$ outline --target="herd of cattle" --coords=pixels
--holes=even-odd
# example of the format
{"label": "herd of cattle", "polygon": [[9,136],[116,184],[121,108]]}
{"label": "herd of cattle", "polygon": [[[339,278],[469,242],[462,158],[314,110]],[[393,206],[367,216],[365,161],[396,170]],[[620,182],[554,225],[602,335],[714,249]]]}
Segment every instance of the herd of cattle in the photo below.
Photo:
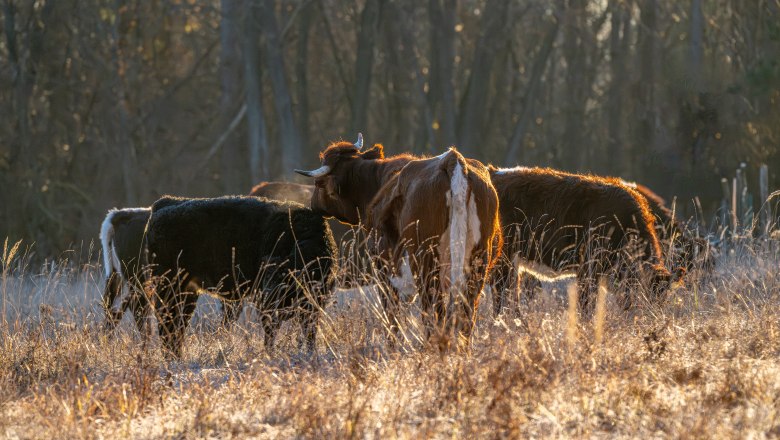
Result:
{"label": "herd of cattle", "polygon": [[[275,333],[283,320],[299,316],[308,349],[314,350],[318,318],[337,282],[339,266],[347,264],[344,243],[361,231],[369,238],[351,248],[350,255],[360,254],[371,262],[393,339],[398,332],[400,301],[394,281],[406,264],[411,270],[421,302],[422,316],[429,339],[445,346],[468,344],[475,323],[477,303],[486,283],[492,284],[495,314],[500,312],[508,294],[515,291],[521,279],[541,279],[548,273],[575,272],[581,311],[588,314],[599,277],[606,276],[624,285],[624,306],[630,306],[632,293],[647,292],[650,301],[662,301],[672,284],[697,262],[707,261],[707,241],[691,235],[676,220],[661,198],[645,187],[618,179],[568,173],[546,168],[496,168],[462,156],[454,147],[436,157],[418,157],[407,154],[385,157],[382,144],[364,150],[361,134],[356,143],[334,142],[320,154],[321,168],[296,172],[314,179],[314,186],[282,182],[264,182],[254,187],[250,195],[202,199],[163,197],[148,208],[111,209],[101,227],[106,283],[103,299],[107,328],[113,329],[129,309],[140,331],[149,332],[149,316],[155,316],[165,352],[174,358],[181,355],[183,336],[194,311],[199,293],[206,291],[221,298],[225,325],[237,320],[243,301],[253,301],[260,313],[267,348],[273,345]],[[126,286],[127,294],[116,304]]]}

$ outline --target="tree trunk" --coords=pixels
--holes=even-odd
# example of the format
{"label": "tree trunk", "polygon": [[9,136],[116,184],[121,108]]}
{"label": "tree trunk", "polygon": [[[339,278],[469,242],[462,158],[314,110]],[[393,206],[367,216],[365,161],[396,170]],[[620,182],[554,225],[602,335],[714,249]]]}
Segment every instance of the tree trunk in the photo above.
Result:
{"label": "tree trunk", "polygon": [[[641,28],[638,56],[639,56],[640,75],[638,107],[639,130],[637,147],[635,153],[637,157],[645,157],[649,154],[657,154],[656,148],[658,124],[657,107],[655,97],[656,69],[659,62],[657,36],[657,0],[643,0],[641,3],[640,30]],[[639,175],[638,178],[646,182],[650,176]],[[637,169],[638,174],[642,172]]]}
{"label": "tree trunk", "polygon": [[434,99],[438,107],[440,134],[440,139],[444,146],[457,145],[457,138],[455,126],[455,96],[453,79],[455,50],[455,17],[457,10],[457,0],[429,0],[429,12],[432,32],[431,51],[432,67],[431,82],[431,90],[436,89]]}
{"label": "tree trunk", "polygon": [[[426,147],[435,141],[435,135],[433,131],[433,117],[430,105],[427,99],[425,90],[426,86],[415,49],[412,29],[408,26],[409,18],[405,15],[396,2],[389,2],[386,6],[388,18],[384,21],[387,27],[389,51],[393,60],[400,68],[400,72],[409,72],[413,84],[411,92],[411,99],[418,113],[417,117],[423,117],[419,121],[408,121],[414,126],[416,122],[414,138],[410,146],[412,151],[417,154],[425,153]],[[402,131],[404,127],[399,127]]]}
{"label": "tree trunk", "polygon": [[[540,87],[541,79],[549,60],[554,47],[554,43],[558,35],[559,23],[555,21],[546,35],[531,68],[531,74],[526,87],[524,98],[515,104],[522,105],[522,108],[515,108],[512,113],[521,115],[513,130],[506,155],[505,160],[505,164],[510,165],[516,163],[521,155],[521,149],[522,143],[533,115],[533,104]],[[524,156],[521,162],[525,162]],[[550,79],[550,83],[555,82]]]}
{"label": "tree trunk", "polygon": [[608,117],[608,129],[609,137],[607,146],[609,166],[609,172],[614,176],[630,175],[631,160],[628,160],[623,129],[623,99],[625,92],[625,81],[627,74],[626,53],[629,39],[630,23],[627,7],[620,0],[613,0],[610,2],[611,16],[610,51],[610,62],[611,82],[607,105]]}
{"label": "tree trunk", "polygon": [[701,79],[702,75],[703,43],[704,23],[701,0],[691,0],[690,23],[691,28],[690,31],[691,35],[690,42],[690,70],[689,68],[690,79],[696,88],[696,92],[701,92],[702,88]]}
{"label": "tree trunk", "polygon": [[568,168],[585,169],[589,168],[589,144],[582,141],[585,115],[586,83],[586,48],[584,44],[584,33],[588,30],[583,16],[586,12],[584,0],[568,0],[564,18],[565,22],[563,50],[566,63],[565,84],[567,101],[564,105],[565,111],[563,143],[567,151],[566,156],[569,160],[564,166]]}
{"label": "tree trunk", "polygon": [[[240,35],[241,0],[221,0],[220,45],[220,58],[219,71],[221,91],[220,104],[220,131],[228,127],[240,103],[241,82],[241,59],[239,39]],[[221,176],[224,193],[229,194],[242,193],[239,181],[242,161],[239,160],[238,145],[233,136],[229,136],[221,150]]]}
{"label": "tree trunk", "polygon": [[267,134],[263,111],[259,47],[258,48],[259,25],[257,18],[258,3],[265,0],[246,0],[244,15],[245,19],[243,45],[245,96],[247,108],[247,122],[250,177],[254,184],[269,177]]}
{"label": "tree trunk", "polygon": [[286,70],[284,62],[275,11],[274,0],[261,0],[262,8],[261,12],[263,27],[263,36],[265,40],[266,60],[273,91],[274,102],[279,123],[279,131],[281,147],[282,169],[280,175],[286,175],[291,174],[293,169],[300,166],[300,143],[292,107],[292,100],[287,81]]}
{"label": "tree trunk", "polygon": [[460,142],[459,146],[466,153],[473,153],[482,134],[488,91],[494,58],[505,29],[508,2],[504,0],[488,0],[485,5],[481,25],[481,34],[475,45],[473,58],[468,81],[462,103],[458,121],[458,138]]}
{"label": "tree trunk", "polygon": [[355,79],[356,89],[352,106],[352,114],[350,128],[351,135],[366,130],[368,105],[370,93],[370,86],[374,56],[374,48],[380,22],[384,0],[367,0],[361,14],[361,23],[358,35],[358,42],[355,66]]}
{"label": "tree trunk", "polygon": [[114,92],[116,96],[117,119],[115,125],[116,148],[118,149],[125,193],[125,203],[130,206],[135,206],[139,203],[135,186],[137,171],[136,160],[129,132],[129,116],[127,108],[127,95],[123,75],[125,70],[120,38],[120,29],[125,6],[125,0],[115,0],[114,7],[115,20],[111,29],[112,35],[112,44],[111,51],[112,55]]}
{"label": "tree trunk", "polygon": [[[295,65],[297,105],[297,118],[300,129],[300,142],[301,148],[307,151],[309,146],[310,129],[309,128],[309,103],[307,73],[309,34],[313,12],[312,5],[307,3],[302,6],[300,13],[299,32],[297,46],[297,56]],[[308,0],[301,0],[305,2]]]}

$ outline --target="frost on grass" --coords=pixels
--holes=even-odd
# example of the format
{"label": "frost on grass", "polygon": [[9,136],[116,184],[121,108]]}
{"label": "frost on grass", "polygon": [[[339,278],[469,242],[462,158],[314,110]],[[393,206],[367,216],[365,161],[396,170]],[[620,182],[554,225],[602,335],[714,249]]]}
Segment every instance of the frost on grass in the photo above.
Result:
{"label": "frost on grass", "polygon": [[267,354],[252,308],[247,308],[238,325],[229,330],[219,329],[217,304],[204,296],[186,340],[184,360],[174,363],[163,363],[156,336],[146,343],[136,335],[128,317],[112,338],[99,331],[102,314],[98,302],[103,276],[95,265],[58,262],[37,271],[18,263],[0,281],[3,316],[0,329],[0,438],[180,437],[193,438],[366,437],[595,437],[771,437],[780,435],[780,285],[778,271],[780,256],[776,245],[750,244],[722,253],[712,275],[692,274],[662,308],[644,304],[624,313],[611,293],[607,296],[598,323],[569,315],[566,284],[548,285],[535,298],[518,300],[496,320],[482,307],[471,354],[444,354],[423,347],[414,294],[407,295],[403,345],[392,347],[387,344],[384,316],[375,285],[337,292],[321,323],[317,355],[298,350],[296,322],[286,323],[276,350]]}

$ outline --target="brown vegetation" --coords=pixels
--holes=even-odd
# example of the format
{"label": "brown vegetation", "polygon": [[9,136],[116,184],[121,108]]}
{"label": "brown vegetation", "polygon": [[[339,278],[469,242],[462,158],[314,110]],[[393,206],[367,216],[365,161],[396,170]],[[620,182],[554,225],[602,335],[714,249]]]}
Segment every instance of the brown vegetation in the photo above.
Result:
{"label": "brown vegetation", "polygon": [[[182,362],[164,364],[156,337],[146,346],[134,335],[128,318],[114,340],[100,332],[99,273],[93,265],[65,261],[37,272],[24,267],[24,258],[8,259],[0,288],[8,308],[0,332],[0,436],[29,438],[164,437],[276,438],[281,437],[483,437],[512,436],[721,437],[774,436],[780,433],[780,362],[780,308],[777,243],[739,246],[720,257],[712,277],[693,280],[675,291],[675,300],[659,309],[646,304],[630,314],[623,313],[610,294],[598,309],[593,322],[579,319],[567,312],[565,288],[550,285],[537,299],[493,320],[487,307],[482,308],[470,354],[444,354],[414,347],[387,348],[381,314],[373,312],[370,291],[340,292],[338,301],[327,308],[316,357],[296,349],[295,327],[287,324],[273,353],[264,352],[261,333],[250,312],[232,332],[213,331],[218,314],[204,311],[187,338]],[[406,330],[413,335],[417,327],[410,321]]]}

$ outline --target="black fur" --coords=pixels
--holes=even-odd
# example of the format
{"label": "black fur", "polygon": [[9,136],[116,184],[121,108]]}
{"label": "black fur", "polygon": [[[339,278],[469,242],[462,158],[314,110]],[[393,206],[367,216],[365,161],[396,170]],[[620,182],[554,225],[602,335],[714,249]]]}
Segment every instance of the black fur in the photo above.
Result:
{"label": "black fur", "polygon": [[323,217],[296,203],[286,203],[253,197],[224,197],[212,199],[187,199],[164,197],[153,205],[146,236],[152,267],[152,275],[157,287],[155,302],[160,335],[169,354],[180,356],[183,335],[194,310],[198,289],[210,289],[225,301],[238,303],[241,299],[251,297],[261,311],[267,346],[272,345],[275,333],[281,321],[296,315],[301,316],[304,333],[310,349],[314,348],[318,313],[332,290],[338,252],[330,230]]}

